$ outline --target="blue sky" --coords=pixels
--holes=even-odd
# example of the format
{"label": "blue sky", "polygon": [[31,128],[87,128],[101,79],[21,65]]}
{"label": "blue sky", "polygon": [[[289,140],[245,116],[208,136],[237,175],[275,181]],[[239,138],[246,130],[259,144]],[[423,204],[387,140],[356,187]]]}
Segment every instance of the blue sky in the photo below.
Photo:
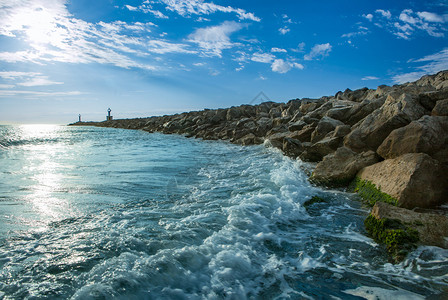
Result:
{"label": "blue sky", "polygon": [[382,84],[390,85],[414,80],[425,74],[431,74],[448,68],[448,0],[424,1],[348,1],[344,0],[310,1],[182,0],[0,0],[0,123],[53,123],[64,124],[75,121],[80,113],[84,120],[104,120],[108,106],[115,118],[127,118],[176,113],[185,111],[225,107],[250,103],[262,91],[273,101],[282,102],[297,98],[327,96],[347,88],[354,89],[365,87],[374,88]]}

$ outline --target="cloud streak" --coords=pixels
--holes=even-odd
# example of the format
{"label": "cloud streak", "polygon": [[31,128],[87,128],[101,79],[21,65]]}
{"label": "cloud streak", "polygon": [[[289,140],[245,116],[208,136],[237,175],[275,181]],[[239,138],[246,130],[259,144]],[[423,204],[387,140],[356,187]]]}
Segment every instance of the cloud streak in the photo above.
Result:
{"label": "cloud streak", "polygon": [[[442,70],[448,70],[448,48],[446,48],[441,51],[424,57],[419,59],[411,60],[408,62],[413,70],[409,72],[396,75],[392,78],[394,82],[399,84],[414,81],[425,75],[432,74],[436,73]],[[420,66],[413,66],[416,64],[420,64]]]}

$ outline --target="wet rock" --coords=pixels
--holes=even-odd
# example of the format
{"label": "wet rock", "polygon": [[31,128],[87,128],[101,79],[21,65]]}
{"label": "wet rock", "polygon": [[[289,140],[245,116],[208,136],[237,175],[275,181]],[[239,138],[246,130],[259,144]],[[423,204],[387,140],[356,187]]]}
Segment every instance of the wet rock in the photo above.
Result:
{"label": "wet rock", "polygon": [[285,154],[290,157],[294,158],[298,157],[303,151],[303,147],[302,144],[299,140],[287,137],[285,137],[283,141],[283,144],[282,149]]}
{"label": "wet rock", "polygon": [[420,244],[435,246],[448,249],[448,219],[446,216],[432,213],[421,213],[387,204],[382,202],[377,202],[373,208],[371,213],[376,219],[381,220],[389,219],[390,220],[398,220],[403,224],[412,228],[418,232],[419,240]]}
{"label": "wet rock", "polygon": [[376,152],[386,159],[398,157],[406,153],[425,153],[438,160],[444,163],[448,163],[448,117],[440,116],[424,116],[420,119],[412,122],[406,126],[392,131],[379,147]]}
{"label": "wet rock", "polygon": [[272,146],[279,149],[283,149],[283,143],[285,139],[285,138],[289,137],[290,133],[288,132],[279,132],[281,133],[276,133],[269,136],[267,139]]}
{"label": "wet rock", "polygon": [[246,146],[250,145],[261,144],[263,143],[263,140],[252,133],[250,133],[237,140],[235,143]]}
{"label": "wet rock", "polygon": [[318,163],[312,174],[311,179],[312,181],[326,185],[333,186],[342,186],[347,184],[353,180],[358,172],[365,167],[375,164],[379,161],[378,156],[373,151],[369,151],[361,153],[357,153],[345,147],[340,147],[335,152],[324,157],[322,161]]}
{"label": "wet rock", "polygon": [[300,154],[300,158],[305,161],[316,162],[320,161],[327,155],[334,152],[339,146],[342,139],[340,138],[328,137],[330,138],[325,138],[315,143],[312,143],[311,146],[305,148],[303,152]]}
{"label": "wet rock", "polygon": [[447,201],[446,196],[448,185],[445,167],[439,162],[433,159],[428,155],[423,153],[409,153],[393,159],[389,159],[364,168],[356,175],[360,180],[368,182],[372,184],[379,190],[397,200],[398,206],[411,209],[417,207],[434,207],[442,204]]}

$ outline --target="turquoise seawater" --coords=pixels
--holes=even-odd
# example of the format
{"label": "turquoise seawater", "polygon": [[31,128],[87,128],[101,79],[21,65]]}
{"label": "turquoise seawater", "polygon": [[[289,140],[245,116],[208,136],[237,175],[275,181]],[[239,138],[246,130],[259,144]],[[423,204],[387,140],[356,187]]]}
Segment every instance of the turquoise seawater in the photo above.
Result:
{"label": "turquoise seawater", "polygon": [[[435,247],[419,247],[401,265],[390,264],[383,248],[365,235],[363,222],[368,212],[354,196],[340,191],[324,190],[309,184],[301,162],[286,158],[276,150],[263,146],[243,147],[223,142],[195,140],[175,135],[150,134],[142,131],[87,127],[43,126],[0,126],[0,299],[355,299],[423,299],[429,295],[442,292],[448,288],[448,251]],[[315,194],[326,201],[304,208],[303,204]]]}

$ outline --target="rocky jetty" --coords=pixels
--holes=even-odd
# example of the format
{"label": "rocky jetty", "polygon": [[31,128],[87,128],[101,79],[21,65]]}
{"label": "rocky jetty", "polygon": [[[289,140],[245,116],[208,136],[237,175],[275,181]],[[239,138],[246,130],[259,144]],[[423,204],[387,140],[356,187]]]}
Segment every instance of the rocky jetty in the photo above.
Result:
{"label": "rocky jetty", "polygon": [[[178,134],[208,140],[224,140],[243,145],[264,144],[281,149],[289,157],[318,163],[309,179],[314,183],[330,187],[352,187],[373,206],[378,200],[406,209],[438,207],[448,202],[448,70],[433,75],[425,76],[415,82],[392,86],[380,86],[376,89],[365,88],[353,91],[349,89],[318,99],[295,99],[285,103],[266,102],[258,105],[245,105],[223,109],[197,111],[178,114],[137,119],[127,119],[85,123],[79,122],[70,125],[84,125],[133,129],[170,134]],[[382,210],[373,217],[380,220]],[[421,222],[425,222],[429,218],[421,217]],[[400,213],[394,216],[400,221]],[[443,248],[448,245],[439,243]]]}

